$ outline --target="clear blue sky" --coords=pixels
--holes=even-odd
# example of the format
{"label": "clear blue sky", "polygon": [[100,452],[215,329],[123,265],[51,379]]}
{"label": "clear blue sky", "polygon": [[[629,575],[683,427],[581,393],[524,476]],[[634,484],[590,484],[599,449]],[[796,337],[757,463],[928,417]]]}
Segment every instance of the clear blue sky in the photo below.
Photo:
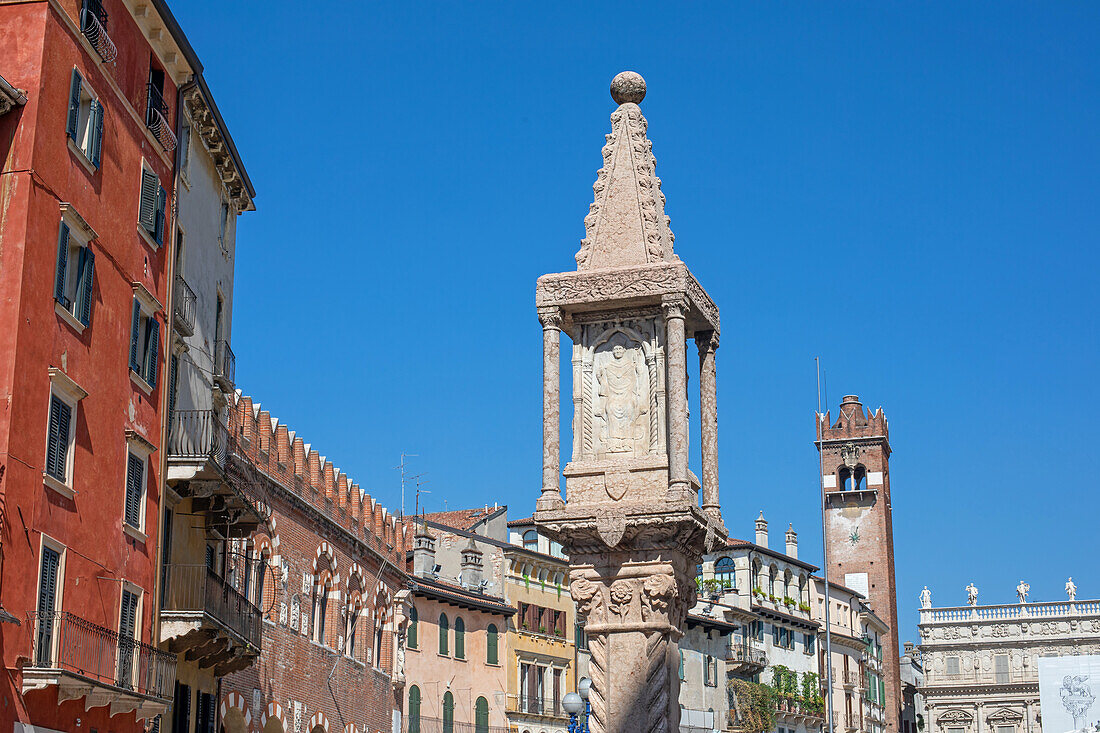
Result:
{"label": "clear blue sky", "polygon": [[680,254],[723,310],[719,389],[722,501],[732,532],[748,538],[756,512],[764,509],[777,544],[789,521],[799,530],[803,557],[820,558],[817,465],[813,441],[814,355],[825,363],[830,404],[852,391],[888,413],[894,452],[892,478],[901,638],[915,639],[917,593],[927,583],[937,605],[965,602],[964,584],[974,580],[984,602],[1008,602],[1019,578],[1030,580],[1034,599],[1057,599],[1072,573],[1083,597],[1100,598],[1095,536],[1098,499],[1097,292],[1100,171],[1100,5],[1093,3],[644,3],[235,3],[177,0],[174,10],[206,66],[206,75],[258,189],[257,210],[240,219],[233,331],[240,385],[389,507],[399,505],[398,456],[417,452],[414,467],[427,474],[429,510],[501,501],[515,517],[531,512],[540,480],[541,336],[532,301],[538,274],[572,269],[613,104],[606,89],[614,73],[629,68],[644,74],[650,91],[643,104]]}

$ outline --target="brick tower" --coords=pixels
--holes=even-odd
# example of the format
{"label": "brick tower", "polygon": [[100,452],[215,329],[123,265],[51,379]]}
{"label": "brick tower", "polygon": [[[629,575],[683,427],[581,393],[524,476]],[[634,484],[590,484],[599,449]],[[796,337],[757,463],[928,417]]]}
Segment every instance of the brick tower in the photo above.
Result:
{"label": "brick tower", "polygon": [[889,464],[890,449],[887,420],[881,407],[873,413],[865,411],[856,394],[843,397],[837,420],[832,420],[830,412],[817,416],[817,438],[822,457],[822,489],[825,494],[827,561],[831,579],[863,594],[874,613],[890,627],[882,648],[885,691],[886,732],[895,733],[899,730],[901,695]]}

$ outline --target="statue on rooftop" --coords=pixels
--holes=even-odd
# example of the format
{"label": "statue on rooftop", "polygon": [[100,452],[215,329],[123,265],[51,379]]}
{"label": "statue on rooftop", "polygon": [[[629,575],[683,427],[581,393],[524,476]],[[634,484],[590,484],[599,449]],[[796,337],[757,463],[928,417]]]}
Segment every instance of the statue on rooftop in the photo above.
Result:
{"label": "statue on rooftop", "polygon": [[967,585],[966,589],[968,598],[968,604],[971,606],[975,606],[977,601],[978,593],[978,589],[972,582]]}
{"label": "statue on rooftop", "polygon": [[1072,577],[1069,577],[1066,583],[1065,588],[1068,598],[1070,602],[1074,602],[1076,597],[1077,588],[1072,579]]}
{"label": "statue on rooftop", "polygon": [[1017,596],[1018,594],[1019,603],[1026,604],[1028,595],[1030,590],[1030,585],[1022,580],[1021,580],[1016,588]]}
{"label": "statue on rooftop", "polygon": [[920,597],[921,608],[931,608],[931,592],[926,585],[920,594],[919,599]]}

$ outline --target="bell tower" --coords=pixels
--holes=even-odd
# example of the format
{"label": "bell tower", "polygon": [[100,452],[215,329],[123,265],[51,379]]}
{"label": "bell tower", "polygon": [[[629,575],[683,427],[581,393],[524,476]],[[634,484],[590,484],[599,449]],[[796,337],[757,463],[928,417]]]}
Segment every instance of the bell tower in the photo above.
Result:
{"label": "bell tower", "polygon": [[[581,245],[576,271],[545,275],[537,281],[536,301],[544,342],[543,483],[534,518],[539,529],[560,543],[570,559],[570,593],[585,624],[591,655],[592,733],[679,730],[678,640],[683,636],[685,618],[695,599],[695,567],[704,552],[726,537],[718,502],[716,381],[715,353],[719,334],[719,310],[676,254],[641,103],[647,90],[643,78],[627,71],[613,79],[610,92],[618,107],[613,113]],[[565,469],[566,498],[560,496],[560,333],[572,340],[572,456]],[[688,364],[687,339],[694,339],[699,357],[701,480],[689,470]]]}
{"label": "bell tower", "polygon": [[822,488],[825,500],[827,561],[831,579],[863,594],[874,613],[891,629],[882,643],[886,709],[886,732],[897,733],[900,729],[901,691],[889,463],[891,451],[886,417],[881,407],[874,412],[865,411],[857,395],[848,395],[843,397],[835,422],[829,412],[817,416],[817,437],[822,459]]}

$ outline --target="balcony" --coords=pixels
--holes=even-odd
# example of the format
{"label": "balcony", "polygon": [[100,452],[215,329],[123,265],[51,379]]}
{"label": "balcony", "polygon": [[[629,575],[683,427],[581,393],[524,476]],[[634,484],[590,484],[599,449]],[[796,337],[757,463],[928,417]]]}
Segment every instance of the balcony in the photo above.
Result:
{"label": "balcony", "polygon": [[267,504],[262,481],[249,479],[229,465],[232,442],[227,428],[215,410],[178,410],[173,412],[168,439],[168,465],[167,482],[180,496],[192,498],[191,512],[208,515],[208,523],[224,526],[227,537],[247,537],[264,521]]}
{"label": "balcony", "polygon": [[727,648],[726,658],[728,671],[745,675],[755,674],[767,666],[767,654],[754,638],[741,639],[734,637]]}
{"label": "balcony", "polygon": [[109,63],[113,62],[117,56],[117,49],[106,31],[108,15],[98,0],[85,0],[80,13],[81,32],[104,62]]}
{"label": "balcony", "polygon": [[201,668],[213,668],[217,677],[247,668],[261,652],[261,611],[206,565],[170,564],[163,568],[163,596],[161,606],[161,643],[174,653],[184,652],[187,661],[196,661]]}
{"label": "balcony", "polygon": [[561,706],[561,700],[524,695],[507,695],[506,712],[566,719],[568,715]]}
{"label": "balcony", "polygon": [[147,101],[146,126],[165,150],[169,153],[175,149],[177,142],[171,126],[168,121],[169,109],[167,104],[164,100],[160,89],[150,82],[147,86]]}
{"label": "balcony", "polygon": [[213,374],[214,380],[224,392],[229,393],[233,392],[235,381],[235,356],[229,345],[228,340],[220,339],[216,342]]}
{"label": "balcony", "polygon": [[858,671],[848,670],[844,670],[838,679],[841,681],[845,689],[854,689],[860,685],[860,674]]}
{"label": "balcony", "polygon": [[171,703],[176,676],[176,657],[147,644],[129,638],[68,612],[59,612],[45,617],[35,616],[34,621],[33,662],[23,670],[23,693],[52,686],[58,687],[58,702],[84,699],[86,709],[110,705],[110,716],[121,713],[136,712],[138,718],[147,720],[168,710]]}
{"label": "balcony", "polygon": [[197,306],[197,296],[181,275],[176,275],[175,282],[174,303],[175,323],[177,330],[186,337],[194,334]]}
{"label": "balcony", "polygon": [[816,727],[821,727],[824,721],[823,702],[820,698],[816,701],[807,701],[798,696],[784,695],[778,695],[776,702],[776,713],[777,719],[790,723],[803,723],[807,728]]}

